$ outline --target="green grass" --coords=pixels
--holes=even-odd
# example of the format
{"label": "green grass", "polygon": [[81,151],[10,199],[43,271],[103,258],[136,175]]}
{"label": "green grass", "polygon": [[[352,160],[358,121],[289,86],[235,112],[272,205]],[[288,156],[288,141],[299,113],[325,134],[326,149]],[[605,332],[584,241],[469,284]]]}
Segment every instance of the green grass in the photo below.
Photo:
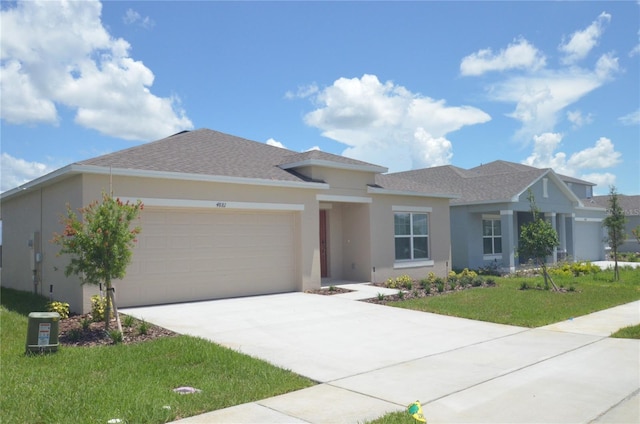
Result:
{"label": "green grass", "polygon": [[[113,418],[119,418],[128,423],[162,423],[210,411],[265,398],[311,386],[314,382],[285,370],[198,338],[183,336],[162,339],[131,345],[118,345],[86,348],[61,346],[57,353],[42,355],[25,355],[27,314],[32,311],[42,311],[47,299],[3,288],[1,292],[0,323],[0,385],[2,392],[0,403],[0,422],[13,423],[56,423],[63,422],[86,423],[104,423]],[[178,395],[171,390],[181,386],[190,386],[201,389],[201,394]]]}
{"label": "green grass", "polygon": [[611,335],[611,337],[618,338],[640,339],[640,324],[637,325],[625,327],[617,331]]}
{"label": "green grass", "polygon": [[[498,323],[529,327],[537,327],[583,315],[640,299],[640,269],[625,268],[621,270],[621,281],[612,282],[612,271],[606,271],[581,277],[563,276],[554,276],[555,283],[568,289],[572,287],[576,290],[563,293],[535,289],[536,285],[544,286],[543,277],[517,278],[513,277],[496,279],[497,286],[493,288],[470,289],[442,296],[436,296],[389,303],[392,306]],[[534,289],[520,290],[521,285],[525,282]]]}

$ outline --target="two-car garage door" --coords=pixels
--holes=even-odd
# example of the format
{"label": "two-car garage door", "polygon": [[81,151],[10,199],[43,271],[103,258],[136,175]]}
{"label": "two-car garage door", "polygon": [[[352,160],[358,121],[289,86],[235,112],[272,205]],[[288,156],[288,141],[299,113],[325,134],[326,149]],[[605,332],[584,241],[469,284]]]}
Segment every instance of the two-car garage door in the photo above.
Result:
{"label": "two-car garage door", "polygon": [[169,209],[148,207],[144,210],[140,224],[142,231],[134,251],[133,260],[123,281],[117,283],[118,304],[122,306],[132,306],[285,292],[296,290],[295,215],[291,212],[245,211],[222,209]]}

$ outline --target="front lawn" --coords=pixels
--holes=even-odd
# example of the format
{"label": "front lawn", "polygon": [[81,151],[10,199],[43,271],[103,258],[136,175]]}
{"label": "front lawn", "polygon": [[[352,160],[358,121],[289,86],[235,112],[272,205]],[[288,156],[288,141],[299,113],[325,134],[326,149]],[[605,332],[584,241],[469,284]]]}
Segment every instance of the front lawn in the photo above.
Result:
{"label": "front lawn", "polygon": [[[45,310],[46,299],[26,293],[2,288],[0,312],[0,385],[2,392],[0,403],[0,422],[13,423],[105,423],[111,419],[117,418],[129,423],[163,423],[209,411],[266,398],[311,386],[314,382],[261,361],[201,339],[187,336],[169,337],[136,344],[89,347],[60,347],[57,353],[45,355],[25,355],[28,312]],[[173,388],[188,386],[200,389],[200,393],[184,395],[174,393]]]}
{"label": "front lawn", "polygon": [[[613,271],[606,271],[577,277],[562,275],[557,275],[553,277],[557,285],[564,287],[568,291],[559,293],[536,288],[544,286],[543,277],[510,277],[496,278],[496,287],[464,290],[442,296],[433,296],[388,303],[393,306],[484,321],[528,327],[536,327],[550,324],[630,302],[640,299],[640,268],[624,267],[620,272],[621,281],[613,282]],[[520,290],[524,285],[529,286],[528,290]]]}

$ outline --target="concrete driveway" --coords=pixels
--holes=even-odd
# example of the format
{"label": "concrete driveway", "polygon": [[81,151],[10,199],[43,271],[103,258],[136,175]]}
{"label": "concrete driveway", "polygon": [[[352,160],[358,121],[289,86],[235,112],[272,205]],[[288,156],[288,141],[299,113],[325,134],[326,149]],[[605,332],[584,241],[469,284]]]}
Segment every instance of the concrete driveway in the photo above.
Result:
{"label": "concrete driveway", "polygon": [[328,296],[300,293],[126,309],[122,311],[177,332],[202,337],[323,383],[311,388],[186,419],[181,423],[355,423],[376,418],[388,412],[406,409],[408,404],[420,400],[428,423],[640,423],[640,341],[607,338],[611,332],[625,326],[640,323],[640,301],[555,325],[534,329],[488,323],[376,305],[353,300],[353,294]]}

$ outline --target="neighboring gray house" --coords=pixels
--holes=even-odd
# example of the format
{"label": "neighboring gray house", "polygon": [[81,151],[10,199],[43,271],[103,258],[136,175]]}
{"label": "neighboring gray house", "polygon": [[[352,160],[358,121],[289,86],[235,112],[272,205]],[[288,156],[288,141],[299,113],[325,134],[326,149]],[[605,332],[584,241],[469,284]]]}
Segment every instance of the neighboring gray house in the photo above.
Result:
{"label": "neighboring gray house", "polygon": [[602,260],[605,256],[604,236],[602,222],[605,216],[605,209],[599,205],[590,203],[587,199],[592,197],[593,183],[557,174],[551,169],[542,169],[505,161],[495,161],[468,170],[449,165],[390,174],[394,176],[406,179],[428,186],[433,190],[455,194],[460,197],[451,200],[451,226],[452,264],[454,268],[476,268],[494,265],[504,270],[513,270],[527,259],[517,256],[518,240],[521,226],[532,220],[528,198],[528,190],[533,193],[537,207],[551,223],[558,233],[560,244],[550,261],[566,259],[573,260]]}
{"label": "neighboring gray house", "polygon": [[[626,241],[619,249],[620,252],[640,252],[640,245],[635,237],[632,233],[632,229],[640,226],[640,196],[638,195],[630,196],[618,194],[618,200],[620,205],[623,210],[627,220],[625,227],[625,231],[627,235]],[[602,207],[607,209],[607,215],[609,212],[609,195],[604,196],[595,196],[587,202],[585,202],[585,205]]]}

